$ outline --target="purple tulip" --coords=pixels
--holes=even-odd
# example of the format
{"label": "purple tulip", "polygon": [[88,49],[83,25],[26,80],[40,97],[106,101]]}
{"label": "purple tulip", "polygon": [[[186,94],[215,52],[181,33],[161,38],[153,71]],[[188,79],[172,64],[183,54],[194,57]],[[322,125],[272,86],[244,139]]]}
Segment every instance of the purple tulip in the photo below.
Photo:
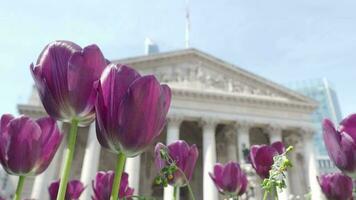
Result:
{"label": "purple tulip", "polygon": [[102,75],[98,87],[98,97],[96,103],[96,121],[97,137],[101,145],[115,153],[122,152],[127,156],[132,157],[137,155],[143,151],[160,133],[166,122],[166,117],[171,101],[171,93],[170,88],[166,85],[161,85],[153,75],[142,76],[132,68],[123,65],[119,65],[110,64],[105,70]]}
{"label": "purple tulip", "polygon": [[217,188],[219,192],[223,194],[224,195],[237,195],[239,196],[245,193],[247,188],[247,178],[245,173],[241,170],[240,165],[236,162],[231,161],[224,165],[220,163],[215,164],[214,168],[214,172],[209,174]]}
{"label": "purple tulip", "polygon": [[49,115],[56,119],[68,122],[74,118],[79,119],[79,126],[85,126],[91,123],[95,117],[95,112],[94,107],[96,96],[96,92],[94,84],[99,78],[107,63],[100,50],[96,45],[92,45],[88,46],[83,49],[76,44],[68,41],[56,41],[47,45],[40,55],[35,66],[32,63],[30,68],[42,102],[45,109]]}
{"label": "purple tulip", "polygon": [[[157,169],[160,170],[170,163],[168,163],[162,159],[161,154],[161,149],[167,149],[170,157],[181,171],[178,170],[174,173],[172,178],[169,178],[169,184],[174,186],[178,186],[180,187],[186,185],[187,183],[183,175],[190,181],[192,177],[193,173],[199,153],[197,148],[195,144],[189,146],[184,140],[179,140],[166,146],[161,143],[158,143],[155,148],[155,164]],[[184,175],[180,172],[184,172]]]}
{"label": "purple tulip", "polygon": [[282,154],[285,150],[284,146],[282,142],[276,142],[269,145],[253,145],[250,150],[250,157],[251,163],[257,174],[263,179],[268,178],[269,176],[269,172],[271,169],[274,162],[273,157],[279,154]]}
{"label": "purple tulip", "polygon": [[[114,172],[112,171],[102,172],[104,171],[99,171],[96,175],[95,180],[92,181],[92,185],[94,193],[92,197],[92,200],[109,200],[110,198],[113,184],[114,176]],[[128,177],[129,175],[125,172],[123,172],[121,179],[121,181],[119,191],[119,198],[126,198],[127,200],[131,200],[131,198],[130,198],[133,194],[134,193],[134,189],[130,187],[129,186],[128,181]]]}
{"label": "purple tulip", "polygon": [[325,145],[328,152],[329,156],[336,166],[343,172],[353,178],[356,178],[356,114],[353,114],[343,120],[340,124],[339,129],[335,129],[334,124],[330,120],[326,119],[323,122],[323,136]]}
{"label": "purple tulip", "polygon": [[[78,180],[73,180],[69,182],[68,182],[65,196],[65,200],[77,200],[85,189],[84,185]],[[56,200],[58,193],[59,188],[60,180],[59,180],[51,183],[48,189],[50,197],[50,200]]]}
{"label": "purple tulip", "polygon": [[0,120],[0,162],[5,170],[10,174],[21,176],[34,175],[42,173],[48,166],[52,160],[59,146],[62,139],[62,136],[56,124],[56,121],[49,117],[41,118],[37,120],[33,120],[25,116],[21,116],[16,118],[9,114],[4,114]]}
{"label": "purple tulip", "polygon": [[317,177],[318,179],[319,184],[325,196],[328,200],[351,200],[352,198],[353,183],[351,178],[341,173],[330,173],[332,174],[328,174]]}

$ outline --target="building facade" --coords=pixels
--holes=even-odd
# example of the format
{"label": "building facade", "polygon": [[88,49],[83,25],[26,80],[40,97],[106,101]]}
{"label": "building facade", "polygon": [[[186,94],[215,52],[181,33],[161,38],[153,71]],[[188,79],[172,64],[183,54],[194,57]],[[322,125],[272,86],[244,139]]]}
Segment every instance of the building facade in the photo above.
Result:
{"label": "building facade", "polygon": [[313,99],[319,103],[318,107],[313,114],[313,120],[316,131],[314,138],[314,143],[316,147],[316,156],[319,169],[320,173],[326,173],[338,171],[333,162],[329,158],[323,140],[322,131],[322,127],[321,125],[324,118],[328,118],[337,124],[342,120],[342,116],[339,102],[337,96],[336,92],[330,83],[326,78],[322,78],[324,79],[319,79],[307,81],[302,81],[293,83],[288,85],[291,88]]}
{"label": "building facade", "polygon": [[[317,170],[314,156],[313,143],[314,126],[311,115],[317,106],[316,102],[291,90],[195,49],[187,49],[165,53],[159,53],[120,60],[115,60],[111,62],[129,64],[143,74],[154,74],[161,82],[166,83],[171,87],[173,96],[172,103],[168,116],[168,121],[157,142],[170,143],[180,138],[191,144],[196,144],[200,154],[191,183],[197,199],[210,200],[223,199],[218,193],[208,174],[216,162],[238,161],[246,172],[249,180],[248,193],[242,198],[260,200],[262,193],[259,186],[261,180],[255,175],[254,171],[244,158],[245,150],[253,144],[269,144],[276,141],[282,141],[287,145],[292,145],[296,149],[289,155],[295,166],[288,173],[288,190],[279,194],[282,199],[289,199],[289,195],[303,195],[311,191],[315,200],[321,199],[319,187],[316,180]],[[71,177],[81,180],[88,186],[81,198],[85,200],[90,199],[91,192],[91,181],[98,170],[111,170],[115,168],[116,156],[101,148],[96,138],[94,123],[89,127],[79,129],[77,145],[72,168]],[[169,187],[164,189],[154,184],[154,178],[157,173],[153,163],[153,153],[154,143],[142,154],[134,158],[128,158],[125,169],[129,174],[129,185],[135,188],[135,192],[141,195],[153,197],[157,199],[171,200],[173,190]],[[25,187],[27,197],[47,200],[47,185],[53,180],[58,178],[63,157],[62,152],[67,142],[63,141],[60,148],[49,168],[41,175],[35,178],[26,180]],[[27,104],[17,106],[20,112],[37,118],[45,114],[35,90]],[[183,187],[179,193],[180,199],[189,199],[187,190]],[[68,130],[68,124],[61,124],[64,131]]]}

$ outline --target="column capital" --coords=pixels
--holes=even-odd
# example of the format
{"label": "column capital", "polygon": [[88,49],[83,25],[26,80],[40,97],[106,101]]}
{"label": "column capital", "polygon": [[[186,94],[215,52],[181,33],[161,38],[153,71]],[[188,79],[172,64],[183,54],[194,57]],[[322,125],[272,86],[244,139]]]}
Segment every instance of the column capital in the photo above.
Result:
{"label": "column capital", "polygon": [[184,119],[184,117],[179,115],[171,115],[167,117],[167,122],[169,127],[171,125],[176,126],[180,126],[180,125]]}
{"label": "column capital", "polygon": [[204,128],[206,127],[215,128],[219,122],[219,120],[215,118],[201,118],[199,121],[199,125]]}
{"label": "column capital", "polygon": [[303,138],[305,138],[307,140],[311,139],[315,136],[313,135],[316,134],[316,131],[314,127],[307,126],[299,128],[299,132]]}
{"label": "column capital", "polygon": [[247,131],[254,126],[255,123],[253,121],[249,121],[243,120],[242,121],[238,121],[234,123],[235,128],[239,130],[245,130]]}

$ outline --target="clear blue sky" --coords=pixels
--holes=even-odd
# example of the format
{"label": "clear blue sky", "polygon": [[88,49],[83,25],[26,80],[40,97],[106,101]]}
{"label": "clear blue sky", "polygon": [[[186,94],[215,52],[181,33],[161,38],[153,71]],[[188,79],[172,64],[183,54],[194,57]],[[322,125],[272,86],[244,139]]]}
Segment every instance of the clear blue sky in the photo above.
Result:
{"label": "clear blue sky", "polygon": [[[300,0],[296,1],[276,0],[191,0],[191,15],[192,27],[191,40],[192,46],[202,50],[277,82],[284,83],[300,80],[327,77],[334,85],[338,93],[343,115],[356,112],[356,12],[356,1],[342,0]],[[143,54],[144,37],[149,36],[159,44],[162,51],[184,48],[185,0],[88,0],[84,1],[70,0],[53,1],[47,0],[16,1],[2,1],[0,8],[0,114],[7,112],[16,113],[16,104],[27,100],[33,82],[29,70],[29,64],[35,60],[42,49],[48,42],[58,39],[72,40],[81,45],[98,44],[108,59],[114,59]]]}

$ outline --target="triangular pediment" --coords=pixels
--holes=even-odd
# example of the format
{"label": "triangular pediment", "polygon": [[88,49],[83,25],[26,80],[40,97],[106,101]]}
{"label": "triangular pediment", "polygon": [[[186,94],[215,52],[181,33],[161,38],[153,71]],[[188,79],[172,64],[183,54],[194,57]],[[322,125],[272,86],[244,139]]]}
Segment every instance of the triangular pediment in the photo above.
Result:
{"label": "triangular pediment", "polygon": [[230,94],[239,96],[276,99],[286,101],[316,104],[313,100],[289,89],[245,70],[237,66],[230,64],[215,57],[195,49],[186,49],[165,53],[161,53],[113,61],[115,63],[121,63],[128,64],[139,70],[142,74],[155,74],[161,82],[169,84],[171,88],[184,89],[194,91],[226,94]]}

